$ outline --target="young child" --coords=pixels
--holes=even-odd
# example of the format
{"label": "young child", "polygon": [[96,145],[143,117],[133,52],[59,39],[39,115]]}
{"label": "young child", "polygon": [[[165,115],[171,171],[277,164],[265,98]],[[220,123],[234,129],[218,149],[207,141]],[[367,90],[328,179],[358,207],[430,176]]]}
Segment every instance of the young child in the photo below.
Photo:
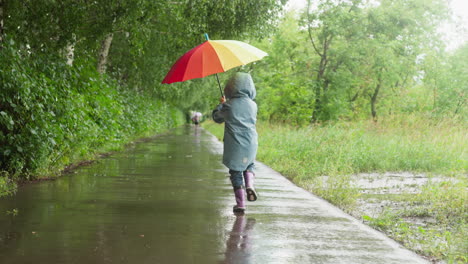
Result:
{"label": "young child", "polygon": [[202,113],[198,112],[194,112],[191,118],[192,122],[196,125],[200,125],[199,124],[201,121],[202,115],[203,117]]}
{"label": "young child", "polygon": [[253,101],[256,95],[255,87],[250,74],[237,72],[227,83],[224,92],[228,100],[223,97],[220,99],[220,103],[213,112],[213,120],[218,123],[225,122],[224,137],[224,141],[223,164],[229,168],[230,178],[235,194],[236,204],[233,208],[234,212],[244,212],[246,208],[245,203],[246,193],[248,201],[256,201],[258,195],[254,188],[254,162],[256,155],[258,145],[256,127],[257,104]]}

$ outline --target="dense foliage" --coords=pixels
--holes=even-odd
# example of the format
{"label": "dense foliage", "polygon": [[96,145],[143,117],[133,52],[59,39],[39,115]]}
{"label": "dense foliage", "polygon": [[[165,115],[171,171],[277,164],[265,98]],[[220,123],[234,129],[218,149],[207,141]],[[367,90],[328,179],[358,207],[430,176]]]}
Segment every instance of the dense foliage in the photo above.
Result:
{"label": "dense foliage", "polygon": [[[11,194],[15,188],[14,180],[55,174],[69,164],[91,157],[98,152],[116,149],[136,137],[151,134],[181,123],[183,111],[197,110],[208,114],[217,101],[218,94],[214,77],[167,85],[159,84],[175,60],[188,50],[204,41],[202,33],[208,33],[212,39],[235,39],[247,41],[270,53],[262,61],[234,70],[251,71],[258,90],[259,119],[294,125],[283,126],[260,123],[261,144],[259,157],[321,196],[339,205],[354,204],[358,195],[348,174],[372,171],[401,170],[461,174],[466,173],[466,138],[468,78],[468,43],[447,52],[436,29],[448,16],[446,0],[308,0],[307,8],[297,13],[285,13],[279,23],[277,19],[286,0],[92,0],[0,0],[0,196]],[[426,190],[410,202],[418,205],[418,214],[435,215],[438,222],[451,212],[455,212],[455,230],[461,228],[463,232],[434,227],[435,241],[447,243],[444,248],[423,250],[439,258],[467,259],[456,244],[465,237],[466,177],[459,177],[458,181],[426,186]],[[412,214],[404,212],[369,219],[382,228],[395,229],[394,234],[401,234],[399,215]],[[318,177],[329,174],[331,188],[321,184]],[[230,73],[219,74],[223,83]]]}
{"label": "dense foliage", "polygon": [[468,83],[466,78],[468,45],[461,46],[455,51],[447,52],[436,29],[448,17],[447,8],[443,1],[422,1],[418,0],[404,1],[341,1],[323,0],[314,7],[310,6],[299,14],[289,13],[283,19],[277,32],[269,39],[257,44],[270,54],[253,72],[259,91],[260,116],[264,119],[301,124],[344,119],[349,120],[374,118],[398,114],[422,113],[427,117],[455,116],[466,121],[468,114],[466,105],[467,101]]}
{"label": "dense foliage", "polygon": [[0,196],[11,192],[13,186],[10,179],[27,179],[54,174],[70,164],[91,156],[96,152],[118,148],[133,138],[162,130],[181,123],[183,119],[183,112],[205,103],[206,80],[173,85],[160,85],[161,80],[178,57],[194,46],[203,42],[203,33],[209,33],[212,38],[257,38],[270,32],[275,26],[275,19],[285,1],[273,0],[252,1],[244,0],[198,0],[178,1],[120,0],[116,1],[34,0],[16,1],[0,0]]}
{"label": "dense foliage", "polygon": [[69,67],[63,62],[54,62],[53,58],[43,58],[32,60],[21,54],[12,42],[5,44],[0,55],[0,60],[7,63],[0,64],[0,77],[3,83],[0,99],[1,110],[0,115],[0,168],[13,176],[44,175],[62,168],[72,162],[88,156],[95,151],[118,147],[133,137],[179,124],[183,119],[176,109],[167,104],[119,86],[113,79],[99,76],[94,67],[77,62],[74,67]]}
{"label": "dense foliage", "polygon": [[[279,171],[296,183],[383,231],[406,246],[432,259],[444,259],[448,262],[466,262],[466,202],[467,144],[468,44],[461,45],[455,50],[447,50],[437,29],[449,16],[445,1],[403,0],[324,0],[310,2],[305,10],[285,14],[277,30],[269,38],[253,43],[270,54],[260,62],[247,67],[252,73],[257,89],[259,146],[258,159]],[[381,174],[404,171],[408,175],[421,173],[430,179],[426,183],[409,190],[398,182],[396,187],[390,183],[382,184]],[[372,173],[369,180],[382,187],[362,186],[362,173]],[[208,122],[205,127],[222,138],[222,127]],[[376,206],[374,214],[359,210]]]}

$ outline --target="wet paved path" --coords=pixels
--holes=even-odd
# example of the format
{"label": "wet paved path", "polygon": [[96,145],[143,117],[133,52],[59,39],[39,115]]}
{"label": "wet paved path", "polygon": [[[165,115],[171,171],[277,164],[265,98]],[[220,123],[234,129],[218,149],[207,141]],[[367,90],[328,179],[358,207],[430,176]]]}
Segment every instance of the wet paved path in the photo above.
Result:
{"label": "wet paved path", "polygon": [[[220,163],[222,146],[214,137],[198,127],[184,126],[146,142],[138,144],[124,152],[115,154],[89,166],[82,167],[73,174],[62,177],[55,181],[32,184],[23,187],[15,197],[0,200],[0,263],[204,263],[427,263],[416,255],[402,248],[396,243],[318,198],[297,187],[276,172],[262,164],[257,164],[257,187],[261,196],[257,202],[248,204],[248,211],[245,216],[237,217],[232,214],[233,197],[226,168]],[[5,211],[15,209],[19,211],[17,216],[5,216]]]}

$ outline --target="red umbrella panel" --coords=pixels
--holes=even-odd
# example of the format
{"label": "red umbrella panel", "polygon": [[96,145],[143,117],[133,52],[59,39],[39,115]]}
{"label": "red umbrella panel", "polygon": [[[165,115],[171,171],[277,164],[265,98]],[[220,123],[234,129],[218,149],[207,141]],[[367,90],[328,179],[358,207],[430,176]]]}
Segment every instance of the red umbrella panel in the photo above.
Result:
{"label": "red umbrella panel", "polygon": [[169,84],[175,82],[180,82],[196,78],[200,78],[217,73],[223,72],[225,71],[220,61],[216,52],[212,46],[210,46],[208,41],[194,48],[186,53],[181,57],[178,60],[173,66],[162,82]]}
{"label": "red umbrella panel", "polygon": [[243,42],[232,40],[207,40],[207,41],[197,46],[186,53],[181,57],[177,61],[172,67],[162,82],[167,84],[175,82],[180,82],[192,79],[199,78],[226,71],[232,68],[252,62],[261,59],[268,54],[255,47]]}

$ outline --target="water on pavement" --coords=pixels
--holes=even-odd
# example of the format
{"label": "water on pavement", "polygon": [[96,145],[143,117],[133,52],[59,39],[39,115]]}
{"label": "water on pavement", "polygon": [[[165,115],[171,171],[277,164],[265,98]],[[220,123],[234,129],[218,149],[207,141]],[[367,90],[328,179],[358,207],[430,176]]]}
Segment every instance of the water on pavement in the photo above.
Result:
{"label": "water on pavement", "polygon": [[[144,142],[137,143],[125,151],[114,154],[91,165],[79,168],[72,174],[64,176],[57,180],[23,186],[15,196],[0,199],[0,263],[215,263],[426,263],[421,258],[401,247],[381,234],[367,227],[316,197],[295,186],[276,172],[260,163],[257,167],[257,187],[261,195],[257,202],[248,204],[248,212],[242,216],[236,216],[231,212],[234,201],[226,168],[220,163],[222,146],[214,137],[199,127],[184,126]],[[17,209],[16,217],[11,213]]]}

